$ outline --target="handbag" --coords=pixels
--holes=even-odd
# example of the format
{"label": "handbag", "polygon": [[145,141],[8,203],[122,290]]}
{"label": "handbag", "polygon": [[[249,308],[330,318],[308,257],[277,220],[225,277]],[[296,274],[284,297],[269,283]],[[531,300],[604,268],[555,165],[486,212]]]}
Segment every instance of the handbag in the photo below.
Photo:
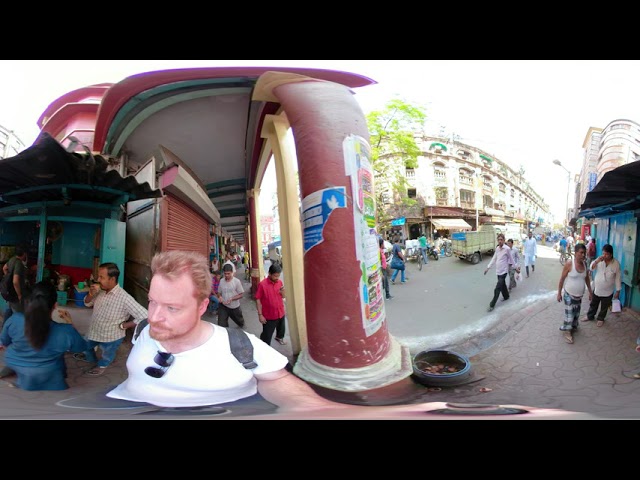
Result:
{"label": "handbag", "polygon": [[613,299],[612,301],[611,308],[611,312],[613,313],[617,313],[621,312],[621,303],[619,299]]}
{"label": "handbag", "polygon": [[395,270],[405,270],[405,265],[403,261],[398,257],[394,256],[391,262],[391,268]]}
{"label": "handbag", "polygon": [[515,277],[516,282],[521,282],[522,280],[522,276],[521,272],[516,272]]}

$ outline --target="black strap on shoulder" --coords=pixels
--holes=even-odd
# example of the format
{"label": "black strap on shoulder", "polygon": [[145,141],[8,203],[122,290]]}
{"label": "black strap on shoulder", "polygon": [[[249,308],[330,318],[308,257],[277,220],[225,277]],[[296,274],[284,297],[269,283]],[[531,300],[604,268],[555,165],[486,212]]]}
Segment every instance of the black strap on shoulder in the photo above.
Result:
{"label": "black strap on shoulder", "polygon": [[252,369],[257,367],[257,362],[256,364],[253,358],[253,347],[249,338],[243,330],[239,328],[227,328],[231,352],[242,365],[247,369]]}
{"label": "black strap on shoulder", "polygon": [[142,319],[136,326],[134,330],[133,339],[136,341],[142,331],[146,326],[148,323],[148,319]]}
{"label": "black strap on shoulder", "polygon": [[[257,363],[253,360],[253,346],[247,334],[242,329],[237,329],[225,328],[228,332],[230,348],[233,355],[246,369],[252,369],[257,367]],[[133,338],[135,341],[148,323],[148,319],[144,319],[137,324],[134,331]]]}

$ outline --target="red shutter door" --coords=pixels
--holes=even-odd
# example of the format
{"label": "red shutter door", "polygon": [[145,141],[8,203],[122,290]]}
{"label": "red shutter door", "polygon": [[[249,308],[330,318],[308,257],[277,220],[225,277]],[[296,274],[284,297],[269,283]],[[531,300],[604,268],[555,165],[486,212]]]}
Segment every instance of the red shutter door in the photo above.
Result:
{"label": "red shutter door", "polygon": [[173,250],[181,250],[194,251],[203,254],[207,259],[209,255],[209,224],[207,220],[198,214],[179,199],[168,194],[164,199],[165,203],[163,210],[162,221],[163,226],[162,239],[162,251]]}

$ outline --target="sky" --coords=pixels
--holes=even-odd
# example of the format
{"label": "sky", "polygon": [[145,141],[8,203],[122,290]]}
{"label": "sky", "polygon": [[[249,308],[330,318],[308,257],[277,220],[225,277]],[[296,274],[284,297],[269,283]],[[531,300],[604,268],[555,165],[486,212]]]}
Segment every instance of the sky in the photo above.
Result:
{"label": "sky", "polygon": [[365,113],[383,108],[388,99],[399,98],[425,109],[427,116],[426,133],[432,135],[444,134],[481,149],[517,170],[523,165],[524,176],[549,205],[558,222],[563,220],[567,196],[567,172],[552,163],[556,158],[573,174],[580,172],[584,152],[582,146],[589,127],[606,127],[611,121],[622,118],[640,122],[640,89],[636,86],[640,73],[640,60],[314,60],[0,60],[0,125],[14,131],[28,147],[38,135],[37,120],[50,103],[67,92],[96,83],[117,82],[131,75],[155,70],[223,66],[294,66],[342,70],[362,74],[375,80],[377,84],[355,89],[355,97]]}

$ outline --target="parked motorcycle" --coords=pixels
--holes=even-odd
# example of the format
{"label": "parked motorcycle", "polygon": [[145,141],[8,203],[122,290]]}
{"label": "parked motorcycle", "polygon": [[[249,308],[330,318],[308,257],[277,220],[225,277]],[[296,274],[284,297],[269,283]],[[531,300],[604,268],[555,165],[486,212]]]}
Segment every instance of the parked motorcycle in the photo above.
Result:
{"label": "parked motorcycle", "polygon": [[428,246],[427,249],[427,256],[430,257],[435,260],[439,260],[439,251],[432,246]]}

